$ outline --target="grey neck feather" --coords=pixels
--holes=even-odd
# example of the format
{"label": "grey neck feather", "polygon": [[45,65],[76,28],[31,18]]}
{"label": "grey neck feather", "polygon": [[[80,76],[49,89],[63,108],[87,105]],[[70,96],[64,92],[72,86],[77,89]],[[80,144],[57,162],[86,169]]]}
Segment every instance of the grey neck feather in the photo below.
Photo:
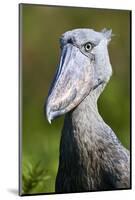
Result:
{"label": "grey neck feather", "polygon": [[[75,153],[81,156],[83,152],[84,153],[87,153],[82,151],[96,151],[96,148],[103,148],[109,145],[106,144],[110,142],[114,143],[119,144],[119,143],[115,135],[112,131],[110,127],[104,122],[98,111],[97,102],[99,96],[103,89],[104,89],[105,85],[101,85],[96,89],[90,92],[90,93],[75,109],[70,112],[66,114],[62,133],[61,146],[61,152],[65,151],[64,152],[64,158],[67,163],[70,157],[69,154],[74,157],[74,153]],[[82,160],[82,156],[80,159]]]}
{"label": "grey neck feather", "polygon": [[[103,152],[108,156],[112,155],[112,158],[117,153],[117,157],[121,156],[122,151],[127,153],[127,150],[123,147],[113,131],[112,130],[104,121],[100,115],[98,111],[97,102],[98,98],[103,90],[105,86],[105,83],[104,85],[100,85],[99,87],[92,91],[90,93],[75,109],[70,112],[66,114],[63,127],[61,140],[60,151],[60,156],[62,160],[64,160],[65,164],[70,165],[71,160],[76,158],[77,159],[81,161],[79,162],[84,162],[83,158],[88,159],[89,159],[89,153],[90,151],[97,159],[97,163],[98,161],[97,155],[98,156],[100,160],[100,153]],[[99,152],[95,156],[95,152]],[[108,160],[111,159],[109,156]]]}
{"label": "grey neck feather", "polygon": [[[118,140],[114,133],[111,129],[103,120],[99,113],[98,114],[97,101],[99,96],[104,87],[105,86],[101,85],[89,94],[75,109],[70,112],[66,114],[63,128],[62,133],[60,145],[60,152],[59,165],[58,172],[56,180],[56,192],[86,191],[93,190],[103,189],[121,188],[128,187],[130,183],[129,180],[130,179],[129,172],[129,153],[121,144]],[[122,174],[120,173],[122,168]]]}
{"label": "grey neck feather", "polygon": [[[87,142],[90,144],[91,142],[91,147],[96,144],[93,142],[95,141],[100,138],[100,139],[107,134],[107,138],[109,134],[111,134],[112,131],[108,125],[106,125],[99,113],[98,111],[97,100],[105,86],[106,85],[100,85],[99,87],[92,91],[90,93],[77,107],[65,116],[64,128],[68,123],[68,125],[71,124],[72,128],[71,126],[70,134],[72,134],[71,138],[72,137],[74,137],[77,139],[82,140],[82,142]],[[66,130],[65,129],[66,128],[63,129],[63,133],[69,132],[70,131],[65,131],[68,130],[69,130],[67,126]],[[115,134],[114,137],[115,139]]]}

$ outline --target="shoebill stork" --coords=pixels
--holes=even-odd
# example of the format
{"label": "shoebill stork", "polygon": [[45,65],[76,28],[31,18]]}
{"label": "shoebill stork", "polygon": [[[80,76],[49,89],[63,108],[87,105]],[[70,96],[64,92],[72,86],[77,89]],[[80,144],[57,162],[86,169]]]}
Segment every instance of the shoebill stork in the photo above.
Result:
{"label": "shoebill stork", "polygon": [[60,146],[60,151],[58,172],[57,174],[55,188],[56,193],[80,192],[82,191],[109,190],[124,188],[130,188],[130,160],[129,151],[125,148],[122,145],[111,128],[106,124],[98,112],[97,101],[99,97],[109,80],[112,74],[112,69],[107,48],[111,38],[111,30],[104,29],[100,32],[97,32],[92,29],[74,29],[63,34],[60,40],[61,53],[60,62],[50,88],[46,104],[46,114],[49,122],[57,117],[65,114],[64,125],[62,131]]}

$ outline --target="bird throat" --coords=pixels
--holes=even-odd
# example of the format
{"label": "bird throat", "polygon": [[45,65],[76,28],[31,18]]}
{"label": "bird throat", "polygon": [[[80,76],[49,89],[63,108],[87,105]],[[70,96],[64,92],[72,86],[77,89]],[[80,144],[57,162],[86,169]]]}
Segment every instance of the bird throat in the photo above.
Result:
{"label": "bird throat", "polygon": [[[104,135],[101,134],[105,132],[104,129],[106,125],[101,117],[98,112],[97,103],[97,91],[93,90],[75,109],[70,112],[66,114],[63,128],[62,133],[60,145],[60,151],[59,166],[57,178],[62,170],[63,176],[69,177],[69,183],[71,187],[76,188],[75,191],[84,191],[85,188],[91,189],[99,187],[100,181],[94,181],[98,175],[100,170],[99,162],[99,158],[97,152],[99,148],[102,149],[104,139]],[[70,180],[72,176],[72,181]],[[78,184],[75,186],[76,182]]]}
{"label": "bird throat", "polygon": [[[62,132],[60,152],[65,152],[64,155],[64,159],[67,161],[74,157],[83,162],[83,157],[82,155],[86,153],[87,154],[97,148],[97,144],[100,139],[101,142],[102,138],[102,132],[104,133],[103,129],[107,126],[98,112],[97,101],[99,94],[99,90],[98,92],[97,89],[90,92],[90,93],[75,109],[68,113],[67,113],[65,117],[64,124]],[[83,156],[86,157],[86,155]]]}

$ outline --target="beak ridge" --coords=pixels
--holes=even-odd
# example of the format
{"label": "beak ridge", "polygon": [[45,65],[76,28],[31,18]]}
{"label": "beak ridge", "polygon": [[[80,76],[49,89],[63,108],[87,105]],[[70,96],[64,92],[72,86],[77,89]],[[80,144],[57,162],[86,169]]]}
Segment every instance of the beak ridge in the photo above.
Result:
{"label": "beak ridge", "polygon": [[48,95],[46,106],[46,115],[49,123],[51,124],[51,121],[55,118],[64,114],[70,111],[74,108],[86,97],[89,92],[92,85],[92,67],[86,67],[90,65],[90,63],[89,58],[82,54],[78,48],[70,44],[68,44],[63,48],[61,56],[60,63],[60,64],[55,75],[51,88]]}

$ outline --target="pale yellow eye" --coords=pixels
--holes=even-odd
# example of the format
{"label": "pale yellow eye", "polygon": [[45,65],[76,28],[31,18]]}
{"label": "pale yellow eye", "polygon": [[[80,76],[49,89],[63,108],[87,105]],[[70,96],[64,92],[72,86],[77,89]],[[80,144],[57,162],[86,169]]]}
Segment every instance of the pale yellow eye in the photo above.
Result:
{"label": "pale yellow eye", "polygon": [[89,42],[85,44],[84,47],[86,52],[89,52],[92,48],[92,44]]}

